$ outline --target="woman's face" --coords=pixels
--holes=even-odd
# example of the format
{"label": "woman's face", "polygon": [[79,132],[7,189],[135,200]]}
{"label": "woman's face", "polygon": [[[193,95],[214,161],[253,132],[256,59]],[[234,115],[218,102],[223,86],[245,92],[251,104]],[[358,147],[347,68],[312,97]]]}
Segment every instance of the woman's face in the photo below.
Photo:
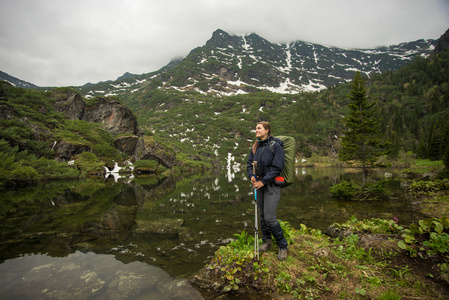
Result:
{"label": "woman's face", "polygon": [[256,133],[256,137],[262,140],[264,140],[268,137],[269,131],[268,131],[264,128],[262,124],[257,124],[255,132]]}

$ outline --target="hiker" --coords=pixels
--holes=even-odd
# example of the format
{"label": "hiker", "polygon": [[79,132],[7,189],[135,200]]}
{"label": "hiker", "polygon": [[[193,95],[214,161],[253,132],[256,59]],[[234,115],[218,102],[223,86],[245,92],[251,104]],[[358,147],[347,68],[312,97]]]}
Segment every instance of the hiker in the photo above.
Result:
{"label": "hiker", "polygon": [[[284,151],[282,147],[279,143],[274,143],[274,151],[272,152],[269,147],[269,143],[273,139],[271,127],[268,122],[259,122],[256,126],[256,136],[257,140],[252,147],[249,156],[247,164],[247,174],[251,181],[253,188],[257,190],[257,200],[259,215],[263,237],[262,238],[263,244],[259,247],[259,252],[264,252],[271,248],[272,244],[272,235],[276,240],[276,242],[279,247],[278,260],[285,260],[288,252],[287,246],[288,244],[284,236],[283,231],[276,217],[276,211],[280,200],[281,192],[281,187],[274,184],[275,178],[281,174],[284,164]],[[253,174],[253,162],[257,162],[256,174]]]}

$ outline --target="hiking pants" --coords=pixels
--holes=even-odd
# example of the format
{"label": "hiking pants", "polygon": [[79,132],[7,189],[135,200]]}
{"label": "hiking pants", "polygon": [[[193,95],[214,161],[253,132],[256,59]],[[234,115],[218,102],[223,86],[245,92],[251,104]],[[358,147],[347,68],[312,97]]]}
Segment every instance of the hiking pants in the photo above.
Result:
{"label": "hiking pants", "polygon": [[273,184],[268,185],[263,187],[257,191],[257,198],[259,214],[261,223],[261,227],[263,236],[263,241],[266,241],[267,239],[271,239],[273,234],[280,249],[286,249],[288,244],[283,234],[283,231],[276,217],[276,211],[280,200],[281,192],[281,187]]}

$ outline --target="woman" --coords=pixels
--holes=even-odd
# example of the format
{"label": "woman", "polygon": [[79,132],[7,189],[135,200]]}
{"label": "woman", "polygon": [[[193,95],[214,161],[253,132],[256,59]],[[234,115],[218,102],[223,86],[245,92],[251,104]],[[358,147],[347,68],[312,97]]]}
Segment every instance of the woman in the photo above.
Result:
{"label": "woman", "polygon": [[[253,188],[257,190],[257,200],[263,238],[263,243],[258,250],[265,253],[272,245],[272,235],[276,240],[276,242],[279,247],[278,260],[285,260],[288,252],[287,247],[287,242],[284,236],[283,231],[276,217],[276,211],[280,200],[281,192],[281,187],[274,184],[275,178],[281,174],[284,164],[284,151],[281,144],[274,142],[274,151],[271,150],[269,145],[273,138],[271,135],[271,125],[267,122],[258,122],[256,128],[256,136],[257,140],[252,147],[247,164],[247,174],[251,181]],[[256,174],[253,174],[253,162],[257,162],[257,167]]]}

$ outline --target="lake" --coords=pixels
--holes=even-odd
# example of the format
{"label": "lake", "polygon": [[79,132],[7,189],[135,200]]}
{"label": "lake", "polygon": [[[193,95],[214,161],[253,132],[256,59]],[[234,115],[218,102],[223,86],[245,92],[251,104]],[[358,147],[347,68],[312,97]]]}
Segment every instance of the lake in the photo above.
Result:
{"label": "lake", "polygon": [[[227,244],[235,235],[243,230],[254,235],[254,196],[244,172],[237,168],[220,174],[211,173],[173,178],[163,178],[151,177],[130,179],[113,177],[81,180],[70,182],[54,182],[32,187],[0,192],[1,203],[0,268],[0,299],[201,299],[200,293],[188,284],[188,279],[209,262],[219,246]],[[403,191],[397,178],[398,171],[391,170],[379,170],[370,174],[370,178],[382,178],[387,171],[393,175],[389,187],[393,193],[391,200],[385,201],[348,202],[336,201],[330,197],[329,187],[342,180],[361,180],[361,172],[355,169],[341,168],[296,168],[296,183],[283,189],[277,218],[289,222],[295,229],[302,225],[323,230],[335,222],[344,222],[352,216],[359,218],[398,218],[400,224],[408,224],[424,217],[417,214],[411,204],[402,197]]]}

